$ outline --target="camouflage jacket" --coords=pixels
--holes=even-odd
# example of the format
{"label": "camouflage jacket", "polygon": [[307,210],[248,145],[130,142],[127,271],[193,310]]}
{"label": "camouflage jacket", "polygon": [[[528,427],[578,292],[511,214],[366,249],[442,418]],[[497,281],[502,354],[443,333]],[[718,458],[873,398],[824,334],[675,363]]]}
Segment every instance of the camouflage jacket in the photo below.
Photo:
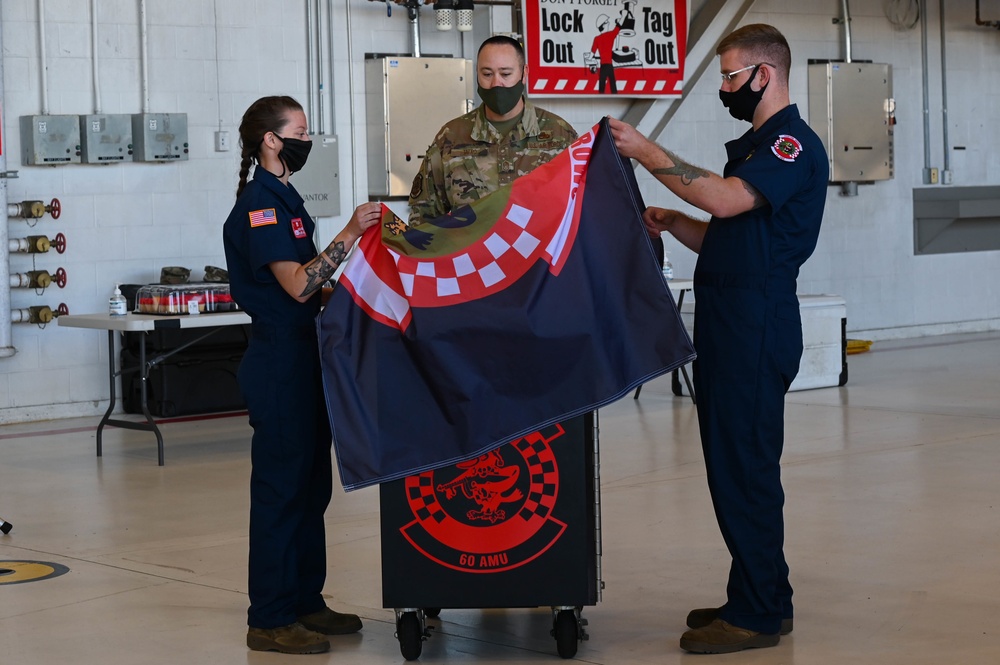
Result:
{"label": "camouflage jacket", "polygon": [[409,199],[411,224],[424,219],[433,219],[478,199],[549,161],[573,142],[577,136],[575,130],[562,118],[537,107],[526,99],[522,120],[504,137],[487,121],[482,104],[472,111],[449,122],[441,129],[428,149],[412,187]]}

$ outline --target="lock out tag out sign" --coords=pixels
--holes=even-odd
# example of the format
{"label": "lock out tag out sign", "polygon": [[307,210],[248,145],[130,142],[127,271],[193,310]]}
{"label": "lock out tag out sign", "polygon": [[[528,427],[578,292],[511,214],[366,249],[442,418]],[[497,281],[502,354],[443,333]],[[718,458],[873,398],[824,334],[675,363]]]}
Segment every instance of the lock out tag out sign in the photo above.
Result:
{"label": "lock out tag out sign", "polygon": [[677,97],[681,95],[684,78],[688,28],[688,0],[521,0],[525,27],[525,48],[528,67],[527,91],[534,97],[595,97],[610,94],[632,97]]}

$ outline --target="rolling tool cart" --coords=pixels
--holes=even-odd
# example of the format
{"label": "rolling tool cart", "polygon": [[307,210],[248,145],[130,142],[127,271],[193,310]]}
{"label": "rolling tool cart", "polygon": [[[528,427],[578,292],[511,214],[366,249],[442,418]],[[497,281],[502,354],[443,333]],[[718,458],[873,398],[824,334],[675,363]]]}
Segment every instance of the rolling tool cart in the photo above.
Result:
{"label": "rolling tool cart", "polygon": [[436,617],[443,608],[485,608],[552,607],[553,634],[559,656],[569,659],[576,654],[579,641],[587,639],[582,607],[596,605],[602,592],[598,420],[596,411],[542,429],[471,460],[380,485],[383,606],[395,610],[397,636],[404,659],[417,660],[428,635],[426,617]]}

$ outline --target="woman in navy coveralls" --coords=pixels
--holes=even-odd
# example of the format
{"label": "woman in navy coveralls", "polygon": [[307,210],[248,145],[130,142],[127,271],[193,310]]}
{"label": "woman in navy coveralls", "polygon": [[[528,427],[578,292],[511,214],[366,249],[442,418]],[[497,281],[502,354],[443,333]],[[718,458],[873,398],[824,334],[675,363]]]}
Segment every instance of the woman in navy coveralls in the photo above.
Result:
{"label": "woman in navy coveralls", "polygon": [[[338,613],[327,608],[321,594],[326,576],[324,513],[332,494],[331,437],[321,382],[315,319],[328,293],[323,288],[360,234],[380,220],[380,203],[366,203],[357,208],[347,225],[320,255],[313,242],[315,226],[304,207],[304,201],[287,179],[304,165],[311,145],[303,108],[291,97],[265,97],[251,104],[240,125],[242,160],[236,203],[224,226],[224,241],[232,295],[252,319],[252,336],[238,375],[253,431],[251,455],[248,648],[289,653],[315,653],[329,650],[328,635],[356,632],[363,625],[356,615]],[[252,180],[247,182],[248,170],[256,162]]]}
{"label": "woman in navy coveralls", "polygon": [[783,491],[780,478],[784,396],[797,372],[802,351],[802,331],[796,289],[798,270],[816,247],[828,186],[828,161],[822,142],[801,118],[796,106],[789,103],[787,84],[791,58],[786,39],[772,25],[746,25],[725,38],[718,47],[723,81],[719,96],[734,117],[754,124],[743,136],[726,144],[728,160],[722,177],[693,166],[651,142],[626,123],[610,121],[616,143],[623,155],[635,158],[675,194],[713,215],[707,223],[673,210],[649,207],[643,217],[652,236],[667,231],[699,255],[694,276],[696,307],[694,341],[698,357],[695,366],[695,391],[709,486],[719,526],[732,558],[724,606],[692,610],[679,646],[691,652],[722,653],[776,645],[792,628],[792,591],[783,550]]}

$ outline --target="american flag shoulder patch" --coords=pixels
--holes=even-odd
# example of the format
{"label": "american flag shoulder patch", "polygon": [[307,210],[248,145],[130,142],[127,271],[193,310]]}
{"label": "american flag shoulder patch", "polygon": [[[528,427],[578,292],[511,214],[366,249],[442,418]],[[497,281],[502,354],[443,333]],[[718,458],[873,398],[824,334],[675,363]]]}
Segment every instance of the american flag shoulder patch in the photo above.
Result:
{"label": "american flag shoulder patch", "polygon": [[277,224],[277,216],[274,208],[258,210],[249,212],[250,225],[252,228],[266,225]]}

